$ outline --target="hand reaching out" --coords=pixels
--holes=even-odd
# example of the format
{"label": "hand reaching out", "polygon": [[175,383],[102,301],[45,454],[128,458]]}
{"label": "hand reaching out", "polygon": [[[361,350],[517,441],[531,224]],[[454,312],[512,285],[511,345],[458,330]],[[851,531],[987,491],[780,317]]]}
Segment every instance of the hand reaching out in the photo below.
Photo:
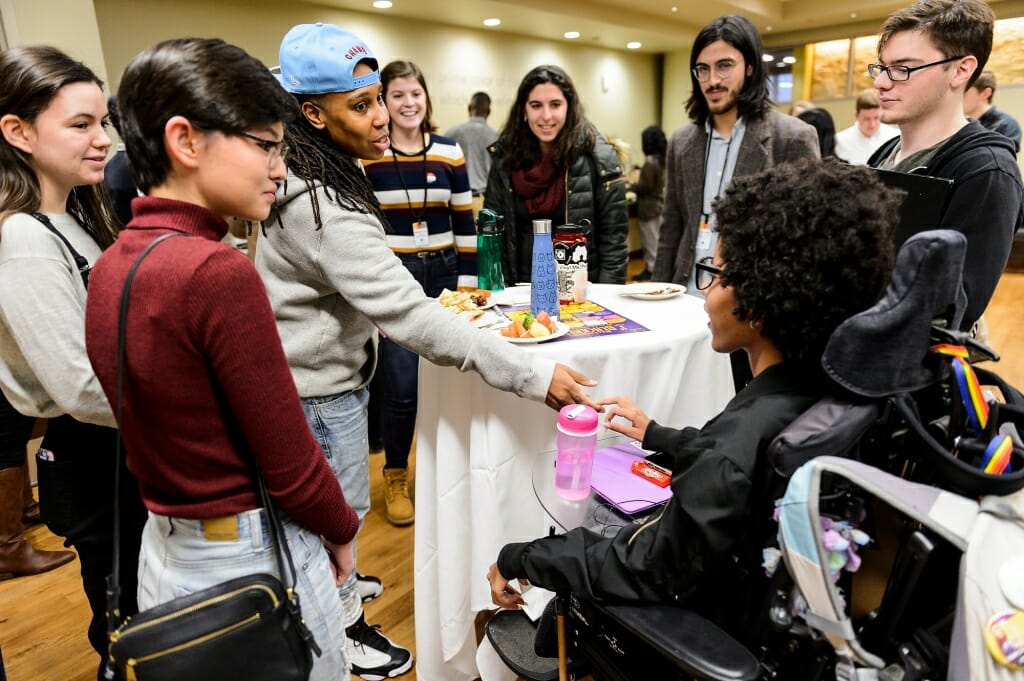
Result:
{"label": "hand reaching out", "polygon": [[546,404],[550,407],[557,410],[566,405],[577,404],[584,404],[592,407],[598,411],[602,411],[600,407],[590,399],[588,395],[581,390],[581,386],[590,387],[596,386],[597,382],[570,368],[558,362],[555,369],[546,398]]}
{"label": "hand reaching out", "polygon": [[[642,443],[651,419],[628,398],[622,396],[601,399],[597,403],[605,412],[605,427],[611,430],[625,435]],[[613,421],[616,416],[629,421],[629,425]],[[615,405],[605,409],[609,405]]]}
{"label": "hand reaching out", "polygon": [[520,593],[510,586],[509,582],[499,571],[496,563],[494,563],[488,568],[487,578],[490,584],[492,602],[498,606],[507,609],[516,609],[524,603],[523,599]]}

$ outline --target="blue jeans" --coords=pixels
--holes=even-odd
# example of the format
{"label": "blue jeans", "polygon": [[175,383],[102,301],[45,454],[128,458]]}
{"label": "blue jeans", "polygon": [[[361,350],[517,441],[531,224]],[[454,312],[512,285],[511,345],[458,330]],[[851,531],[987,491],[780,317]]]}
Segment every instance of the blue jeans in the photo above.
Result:
{"label": "blue jeans", "polygon": [[[418,373],[419,356],[387,338],[382,338],[378,350],[379,355],[377,372],[371,384],[371,399],[378,404],[380,415],[380,430],[385,451],[385,468],[406,468],[413,438],[417,411]],[[458,280],[457,256],[452,248],[421,257],[416,254],[398,254],[404,265],[421,285],[427,296],[438,297],[445,288],[455,291]]]}
{"label": "blue jeans", "polygon": [[[337,395],[303,399],[303,408],[310,426],[340,485],[348,503],[356,511],[361,527],[364,518],[370,509],[369,453],[367,435],[367,413],[368,391],[362,389]],[[357,587],[355,569],[338,591],[344,612],[344,626],[349,626],[357,622],[362,615],[363,610]]]}
{"label": "blue jeans", "polygon": [[[150,513],[144,529],[139,560],[139,581],[138,600],[140,609],[146,609],[238,577],[260,572],[278,575],[278,565],[268,526],[261,508],[237,514],[238,539],[223,541],[212,541],[205,538],[201,521],[173,518]],[[342,608],[338,599],[329,558],[318,535],[300,526],[286,516],[281,516],[283,529],[296,569],[296,592],[299,597],[303,618],[322,650],[322,656],[315,656],[310,681],[346,681],[351,678],[345,653],[345,633],[342,623]]]}

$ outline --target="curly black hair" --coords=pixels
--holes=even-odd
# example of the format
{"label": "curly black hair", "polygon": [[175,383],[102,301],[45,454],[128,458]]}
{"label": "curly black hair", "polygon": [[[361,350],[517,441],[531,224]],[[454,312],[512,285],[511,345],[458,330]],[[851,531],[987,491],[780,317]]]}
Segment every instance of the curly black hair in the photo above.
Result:
{"label": "curly black hair", "polygon": [[736,318],[761,323],[761,334],[777,346],[787,362],[817,363],[832,332],[840,322],[878,302],[889,280],[894,262],[893,231],[903,193],[883,186],[871,169],[809,158],[797,163],[779,165],[755,175],[734,178],[728,190],[715,206],[724,271],[721,283],[734,289]]}

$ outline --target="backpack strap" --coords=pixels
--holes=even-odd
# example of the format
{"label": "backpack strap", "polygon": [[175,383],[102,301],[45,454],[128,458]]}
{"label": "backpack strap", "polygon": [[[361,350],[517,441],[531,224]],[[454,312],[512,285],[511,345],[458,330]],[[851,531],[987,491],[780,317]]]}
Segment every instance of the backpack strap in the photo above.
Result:
{"label": "backpack strap", "polygon": [[29,214],[46,227],[46,228],[58,237],[69,251],[73,259],[81,277],[85,288],[88,289],[89,275],[91,266],[85,257],[80,254],[71,244],[67,238],[55,227],[50,219],[44,214],[40,212],[33,212]]}

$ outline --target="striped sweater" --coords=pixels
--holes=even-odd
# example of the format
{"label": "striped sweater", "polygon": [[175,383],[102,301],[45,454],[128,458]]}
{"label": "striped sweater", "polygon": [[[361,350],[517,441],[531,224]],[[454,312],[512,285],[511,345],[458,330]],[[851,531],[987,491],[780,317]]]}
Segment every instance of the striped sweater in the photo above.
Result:
{"label": "striped sweater", "polygon": [[[387,237],[387,243],[395,253],[411,253],[455,247],[458,255],[459,286],[476,286],[476,237],[473,216],[471,187],[462,151],[452,138],[431,134],[425,150],[411,155],[390,148],[379,161],[361,161],[392,227]],[[428,222],[428,244],[416,245],[413,234],[413,223],[423,220]]]}

